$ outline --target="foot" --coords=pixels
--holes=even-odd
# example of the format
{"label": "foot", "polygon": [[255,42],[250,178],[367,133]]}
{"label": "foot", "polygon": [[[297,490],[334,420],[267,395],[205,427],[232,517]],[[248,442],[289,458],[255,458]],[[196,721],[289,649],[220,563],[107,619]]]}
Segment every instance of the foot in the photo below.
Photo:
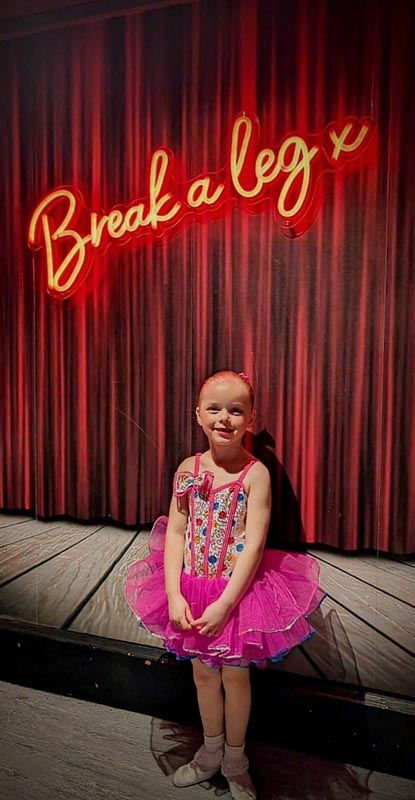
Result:
{"label": "foot", "polygon": [[257,794],[248,772],[249,762],[245,755],[240,761],[230,762],[223,761],[221,769],[222,773],[227,780],[231,794],[233,800],[256,800]]}
{"label": "foot", "polygon": [[221,766],[222,754],[222,750],[214,753],[207,752],[203,744],[196,753],[192,761],[182,766],[176,770],[173,779],[173,784],[178,787],[182,788],[207,781],[215,775],[219,770]]}

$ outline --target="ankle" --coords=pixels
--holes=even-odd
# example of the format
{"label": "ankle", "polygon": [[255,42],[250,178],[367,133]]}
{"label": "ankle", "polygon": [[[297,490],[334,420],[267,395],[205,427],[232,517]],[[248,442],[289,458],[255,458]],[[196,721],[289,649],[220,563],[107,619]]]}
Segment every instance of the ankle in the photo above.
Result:
{"label": "ankle", "polygon": [[229,745],[226,741],[225,743],[224,754],[224,758],[226,762],[235,762],[239,761],[243,759],[245,754],[245,742],[239,746]]}
{"label": "ankle", "polygon": [[212,753],[217,753],[218,751],[223,752],[225,741],[225,737],[224,732],[216,736],[208,736],[204,735],[204,744],[207,752]]}

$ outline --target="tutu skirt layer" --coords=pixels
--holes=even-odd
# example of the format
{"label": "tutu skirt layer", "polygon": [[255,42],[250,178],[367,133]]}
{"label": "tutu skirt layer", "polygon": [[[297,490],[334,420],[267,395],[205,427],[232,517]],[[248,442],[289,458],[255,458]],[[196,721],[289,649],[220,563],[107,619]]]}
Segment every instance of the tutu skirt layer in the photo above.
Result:
{"label": "tutu skirt layer", "polygon": [[[145,559],[134,563],[129,567],[125,587],[125,597],[133,610],[147,630],[163,639],[166,648],[180,658],[197,657],[209,666],[219,668],[224,665],[245,666],[251,662],[264,667],[268,660],[279,661],[294,647],[308,639],[315,631],[306,619],[320,604],[326,594],[319,584],[319,566],[316,560],[308,555],[266,549],[253,581],[219,635],[211,637],[200,634],[197,630],[183,631],[170,623],[164,576],[164,546],[167,517],[159,517],[150,534],[150,555]],[[213,578],[195,577],[183,571],[181,577],[181,592],[189,604],[194,619],[201,617],[206,607],[220,597],[229,580],[223,577]]]}

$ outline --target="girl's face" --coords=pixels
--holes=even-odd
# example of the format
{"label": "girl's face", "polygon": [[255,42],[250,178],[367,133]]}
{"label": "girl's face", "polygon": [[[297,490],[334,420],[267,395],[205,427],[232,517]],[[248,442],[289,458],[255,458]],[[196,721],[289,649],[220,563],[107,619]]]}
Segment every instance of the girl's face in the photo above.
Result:
{"label": "girl's face", "polygon": [[217,446],[224,446],[240,441],[255,415],[251,402],[248,386],[238,378],[229,377],[208,381],[202,390],[196,410],[197,420],[210,442]]}

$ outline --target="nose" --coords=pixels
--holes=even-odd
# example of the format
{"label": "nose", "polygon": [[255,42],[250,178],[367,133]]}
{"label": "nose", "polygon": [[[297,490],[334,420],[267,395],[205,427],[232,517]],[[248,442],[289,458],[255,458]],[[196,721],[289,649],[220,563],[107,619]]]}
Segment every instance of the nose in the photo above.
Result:
{"label": "nose", "polygon": [[227,409],[225,408],[223,408],[220,412],[219,418],[222,423],[225,423],[229,421],[229,413]]}

